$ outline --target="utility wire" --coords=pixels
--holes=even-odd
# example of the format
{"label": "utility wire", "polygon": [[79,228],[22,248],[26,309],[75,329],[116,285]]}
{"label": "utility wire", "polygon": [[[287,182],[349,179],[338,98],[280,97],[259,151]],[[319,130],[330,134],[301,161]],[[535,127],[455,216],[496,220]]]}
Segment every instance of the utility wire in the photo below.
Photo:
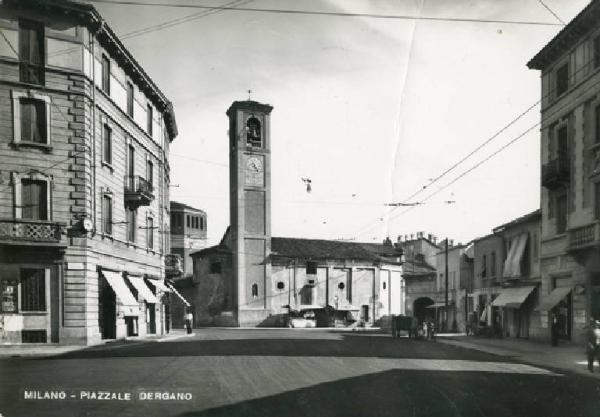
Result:
{"label": "utility wire", "polygon": [[550,7],[545,4],[543,0],[538,0],[539,3],[556,18],[563,26],[567,24],[550,8]]}
{"label": "utility wire", "polygon": [[182,8],[213,9],[263,13],[290,14],[342,17],[355,17],[381,19],[412,20],[437,21],[454,22],[483,23],[513,24],[520,25],[549,26],[562,26],[561,24],[550,22],[510,20],[479,19],[441,17],[428,17],[412,15],[387,15],[368,13],[353,13],[300,10],[283,9],[232,7],[218,6],[205,6],[190,4],[152,3],[137,1],[127,1],[117,0],[113,1],[107,0],[86,0],[91,3],[100,3],[118,5],[143,6]]}

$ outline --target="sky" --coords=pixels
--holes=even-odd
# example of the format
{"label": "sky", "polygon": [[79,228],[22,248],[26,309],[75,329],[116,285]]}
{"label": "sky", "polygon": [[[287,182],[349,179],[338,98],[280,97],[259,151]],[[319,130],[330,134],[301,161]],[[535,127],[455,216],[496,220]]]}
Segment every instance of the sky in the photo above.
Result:
{"label": "sky", "polygon": [[[179,132],[171,147],[171,199],[205,210],[208,217],[208,245],[217,244],[229,223],[227,109],[234,100],[251,99],[275,106],[271,115],[272,171],[272,235],[376,242],[422,231],[464,243],[490,233],[493,228],[540,207],[540,164],[539,105],[533,108],[500,134],[496,134],[540,99],[540,71],[527,69],[526,63],[563,28],[544,4],[566,23],[588,4],[587,0],[379,0],[238,0],[235,4],[244,8],[302,10],[343,13],[546,22],[555,25],[534,25],[292,14],[226,10],[208,13],[202,9],[93,3],[124,43],[174,105]],[[163,4],[229,5],[232,0],[162,0]],[[488,144],[433,183],[435,179],[491,137]],[[178,19],[183,20],[136,36],[126,34]],[[420,203],[410,207],[386,207],[386,203]],[[309,194],[301,178],[312,180],[312,190]]]}

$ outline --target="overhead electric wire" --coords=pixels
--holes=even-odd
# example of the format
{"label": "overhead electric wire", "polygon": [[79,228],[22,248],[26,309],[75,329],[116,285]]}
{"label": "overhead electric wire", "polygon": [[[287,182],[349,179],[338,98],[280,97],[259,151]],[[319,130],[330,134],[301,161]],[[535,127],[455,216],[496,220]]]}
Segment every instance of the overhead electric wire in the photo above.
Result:
{"label": "overhead electric wire", "polygon": [[438,21],[449,22],[486,23],[525,25],[544,26],[562,26],[561,24],[550,22],[527,21],[517,20],[480,19],[460,18],[407,15],[390,15],[367,13],[330,12],[322,11],[282,9],[264,8],[227,7],[223,6],[204,6],[192,4],[152,3],[140,1],[106,0],[85,0],[91,3],[98,3],[118,5],[143,6],[181,8],[216,9],[260,13],[290,14],[303,15],[342,17],[353,17],[383,19],[408,20]]}
{"label": "overhead electric wire", "polygon": [[539,3],[549,12],[550,12],[563,26],[567,24],[550,8],[550,7],[545,4],[543,0],[538,0]]}

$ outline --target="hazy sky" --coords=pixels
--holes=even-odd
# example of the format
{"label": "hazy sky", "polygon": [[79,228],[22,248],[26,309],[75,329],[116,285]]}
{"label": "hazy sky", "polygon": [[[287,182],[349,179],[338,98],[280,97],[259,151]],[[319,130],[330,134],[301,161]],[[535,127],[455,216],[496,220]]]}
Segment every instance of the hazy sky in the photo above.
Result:
{"label": "hazy sky", "polygon": [[[540,186],[539,128],[535,128],[508,148],[421,205],[409,210],[388,208],[384,204],[406,200],[536,102],[540,95],[539,72],[527,69],[526,62],[562,28],[558,26],[449,22],[223,11],[122,41],[174,104],[180,134],[171,147],[172,199],[203,209],[208,212],[209,244],[217,243],[229,222],[227,120],[225,112],[233,100],[246,100],[248,88],[253,90],[252,99],[273,105],[272,117],[272,235],[370,241],[422,231],[464,242],[491,232],[492,228],[539,207]],[[480,19],[559,22],[538,0],[303,0],[239,0],[242,7]],[[198,9],[94,4],[119,35],[204,11]],[[410,201],[420,202],[539,121],[539,105],[480,151]],[[543,0],[564,21],[568,21],[589,3],[585,0]],[[173,4],[224,5],[232,0],[171,0]],[[312,179],[312,193],[307,193],[301,177]]]}

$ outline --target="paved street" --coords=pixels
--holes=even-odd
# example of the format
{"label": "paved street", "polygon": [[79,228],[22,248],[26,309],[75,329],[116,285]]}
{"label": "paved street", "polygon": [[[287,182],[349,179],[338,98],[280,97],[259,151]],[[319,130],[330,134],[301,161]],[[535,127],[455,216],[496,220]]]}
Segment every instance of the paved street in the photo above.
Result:
{"label": "paved street", "polygon": [[[373,333],[337,332],[326,330],[211,329],[197,331],[194,337],[163,342],[149,341],[133,341],[95,347],[50,358],[5,358],[0,361],[1,388],[0,412],[2,416],[202,416],[426,416],[600,416],[600,386],[595,378],[514,362],[498,356],[440,343],[391,338],[387,335]],[[49,391],[66,393],[66,399],[25,399],[25,390],[32,396],[50,395]],[[153,392],[180,394],[180,399],[149,400]],[[120,400],[115,397],[131,393],[131,400]],[[91,399],[94,395],[113,399]]]}

